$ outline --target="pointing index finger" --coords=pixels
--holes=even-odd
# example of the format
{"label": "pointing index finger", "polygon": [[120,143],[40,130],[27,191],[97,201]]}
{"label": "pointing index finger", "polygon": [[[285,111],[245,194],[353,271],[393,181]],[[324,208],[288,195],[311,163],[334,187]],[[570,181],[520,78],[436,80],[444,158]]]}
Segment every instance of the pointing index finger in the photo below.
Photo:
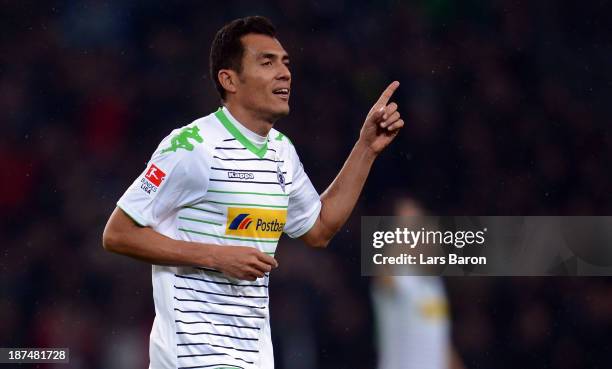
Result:
{"label": "pointing index finger", "polygon": [[383,92],[379,98],[377,102],[377,104],[385,106],[389,101],[396,89],[399,87],[400,83],[397,81],[393,81]]}

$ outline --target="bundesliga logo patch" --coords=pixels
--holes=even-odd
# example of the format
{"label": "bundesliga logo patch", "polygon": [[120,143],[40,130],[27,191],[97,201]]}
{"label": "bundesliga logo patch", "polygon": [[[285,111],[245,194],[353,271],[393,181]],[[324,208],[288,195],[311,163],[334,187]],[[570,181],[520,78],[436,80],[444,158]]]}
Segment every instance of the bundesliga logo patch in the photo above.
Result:
{"label": "bundesliga logo patch", "polygon": [[158,167],[154,164],[151,164],[147,170],[143,178],[141,178],[141,189],[145,191],[146,193],[150,194],[156,192],[159,187],[162,183],[166,176],[166,174]]}
{"label": "bundesliga logo patch", "polygon": [[257,209],[258,208],[235,208],[228,208],[226,232],[224,234],[229,235],[256,238],[267,238],[276,239],[280,238],[282,232],[286,221],[286,210]]}

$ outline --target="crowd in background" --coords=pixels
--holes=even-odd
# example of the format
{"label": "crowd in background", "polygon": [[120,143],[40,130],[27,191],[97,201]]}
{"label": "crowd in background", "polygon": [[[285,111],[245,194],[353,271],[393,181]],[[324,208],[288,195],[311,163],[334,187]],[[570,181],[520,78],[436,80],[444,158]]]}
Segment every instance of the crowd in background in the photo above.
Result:
{"label": "crowd in background", "polygon": [[[154,315],[149,265],[105,252],[101,246],[101,233],[117,199],[142,170],[159,141],[169,132],[215,110],[220,103],[208,74],[208,51],[215,32],[230,19],[255,14],[268,16],[278,28],[278,37],[291,56],[292,85],[291,114],[274,126],[291,138],[315,187],[322,192],[335,176],[354,143],[367,111],[390,80],[402,82],[394,98],[407,124],[390,148],[378,158],[354,215],[326,250],[315,250],[283,237],[277,255],[280,265],[271,278],[272,329],[278,368],[374,368],[376,361],[375,333],[368,291],[370,280],[360,276],[359,215],[387,215],[396,194],[410,194],[436,215],[607,215],[612,205],[610,102],[612,95],[612,44],[606,30],[612,5],[603,3],[504,0],[486,1],[305,1],[155,2],[86,0],[47,2],[3,2],[0,31],[0,187],[0,347],[71,347],[71,367],[94,369],[146,368],[149,333]],[[607,278],[452,278],[448,279],[455,343],[468,368],[608,368],[612,363],[612,284]]]}

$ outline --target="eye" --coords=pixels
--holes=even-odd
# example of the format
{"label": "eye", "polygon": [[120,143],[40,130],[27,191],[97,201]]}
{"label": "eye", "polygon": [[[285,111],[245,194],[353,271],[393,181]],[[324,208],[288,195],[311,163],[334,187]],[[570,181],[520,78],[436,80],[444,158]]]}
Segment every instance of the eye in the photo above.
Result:
{"label": "eye", "polygon": [[272,64],[272,62],[271,61],[267,61],[261,64],[264,66],[271,66]]}

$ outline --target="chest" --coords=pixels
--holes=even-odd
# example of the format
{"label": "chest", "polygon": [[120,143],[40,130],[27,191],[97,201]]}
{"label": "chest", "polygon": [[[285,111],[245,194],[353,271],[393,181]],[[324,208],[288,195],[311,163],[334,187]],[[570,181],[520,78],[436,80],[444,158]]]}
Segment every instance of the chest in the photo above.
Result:
{"label": "chest", "polygon": [[260,157],[236,143],[235,141],[219,143],[213,150],[210,164],[208,189],[241,192],[265,193],[279,195],[288,195],[292,187],[293,181],[292,175],[293,171],[289,159],[280,148],[271,147]]}
{"label": "chest", "polygon": [[285,226],[290,192],[293,184],[292,169],[288,159],[280,150],[269,148],[261,158],[236,144],[229,144],[216,145],[209,163],[206,191],[201,201],[193,206],[183,209],[179,217],[181,221],[190,222],[194,215],[206,216],[207,223],[191,224],[198,227],[198,234],[217,237],[220,243],[235,243],[240,241],[260,244],[266,248],[275,245]]}

